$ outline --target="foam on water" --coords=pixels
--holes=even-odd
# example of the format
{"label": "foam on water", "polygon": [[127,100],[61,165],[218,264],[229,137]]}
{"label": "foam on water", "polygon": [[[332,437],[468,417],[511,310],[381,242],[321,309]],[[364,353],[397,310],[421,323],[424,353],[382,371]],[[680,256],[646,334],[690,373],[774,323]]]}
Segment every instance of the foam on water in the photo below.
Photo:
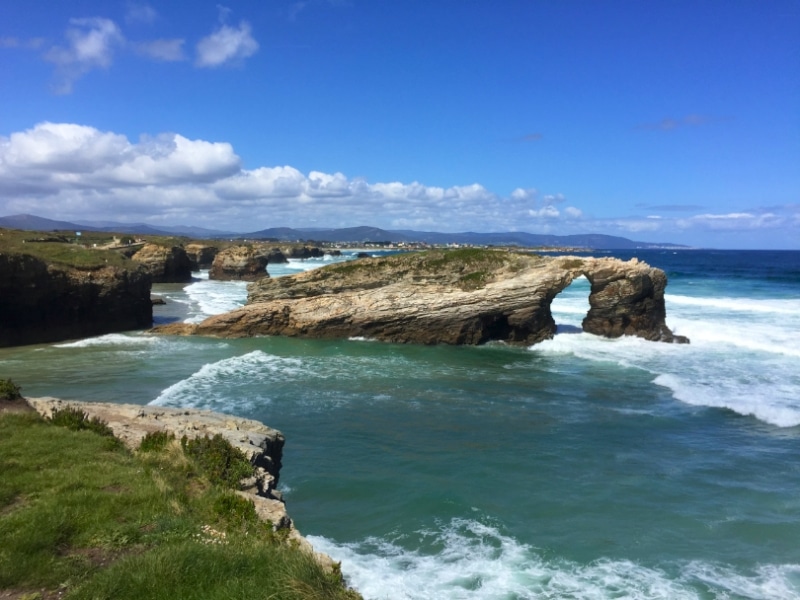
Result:
{"label": "foam on water", "polygon": [[225,412],[240,412],[250,410],[255,406],[270,402],[270,398],[260,390],[267,390],[270,382],[297,376],[302,365],[302,360],[294,358],[282,358],[257,350],[244,355],[229,358],[213,363],[204,365],[188,378],[178,382],[163,390],[150,404],[155,405],[204,409]]}
{"label": "foam on water", "polygon": [[191,323],[197,323],[212,315],[221,314],[239,308],[245,304],[247,295],[247,282],[235,281],[229,281],[223,282],[203,279],[187,286],[184,290],[190,303],[189,316],[185,321]]}
{"label": "foam on water", "polygon": [[334,556],[341,561],[348,580],[367,600],[480,599],[538,598],[549,599],[590,599],[625,598],[633,600],[679,600],[712,597],[744,597],[752,599],[788,600],[798,598],[800,593],[800,565],[765,565],[750,573],[740,573],[730,566],[698,562],[650,567],[627,560],[600,559],[584,565],[548,556],[544,553],[501,533],[497,528],[474,520],[454,519],[438,529],[417,532],[422,544],[431,548],[430,552],[406,549],[403,544],[408,535],[393,539],[369,538],[357,543],[339,544],[320,536],[307,536],[316,549]]}
{"label": "foam on water", "polygon": [[585,360],[608,362],[622,367],[642,369],[654,375],[654,383],[670,390],[674,398],[691,405],[730,409],[740,414],[754,417],[778,427],[792,427],[800,425],[800,304],[791,300],[770,299],[692,297],[683,295],[667,295],[667,322],[675,333],[688,336],[692,342],[689,346],[654,343],[630,337],[611,340],[580,332],[581,321],[588,308],[588,283],[576,282],[555,299],[551,308],[560,330],[572,333],[556,335],[554,339],[532,347],[533,352],[572,355]]}
{"label": "foam on water", "polygon": [[142,335],[116,334],[106,334],[101,336],[83,339],[78,341],[56,344],[52,346],[56,348],[79,348],[102,347],[114,346],[127,347],[137,346],[138,347],[152,347],[163,343],[163,339],[152,336]]}

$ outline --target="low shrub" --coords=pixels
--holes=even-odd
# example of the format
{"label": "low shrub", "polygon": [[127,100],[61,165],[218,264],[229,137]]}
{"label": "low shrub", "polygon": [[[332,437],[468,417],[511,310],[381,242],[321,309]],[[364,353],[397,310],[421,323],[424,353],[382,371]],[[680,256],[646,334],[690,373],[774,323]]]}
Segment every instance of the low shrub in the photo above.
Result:
{"label": "low shrub", "polygon": [[53,424],[59,426],[75,431],[88,430],[105,437],[114,438],[114,434],[111,428],[103,421],[96,417],[89,417],[87,413],[77,408],[68,405],[65,409],[53,409],[51,416],[48,420]]}
{"label": "low shrub", "polygon": [[173,432],[159,431],[147,433],[140,442],[139,449],[140,452],[156,452],[164,450],[168,444],[175,440],[175,436]]}
{"label": "low shrub", "polygon": [[220,434],[216,434],[212,439],[207,436],[190,440],[182,439],[181,444],[186,454],[194,460],[212,483],[230,488],[238,488],[241,480],[253,475],[253,468],[249,461],[242,451],[234,447]]}
{"label": "low shrub", "polygon": [[21,392],[21,388],[10,379],[0,379],[0,400],[5,400],[10,401],[17,400],[22,398]]}

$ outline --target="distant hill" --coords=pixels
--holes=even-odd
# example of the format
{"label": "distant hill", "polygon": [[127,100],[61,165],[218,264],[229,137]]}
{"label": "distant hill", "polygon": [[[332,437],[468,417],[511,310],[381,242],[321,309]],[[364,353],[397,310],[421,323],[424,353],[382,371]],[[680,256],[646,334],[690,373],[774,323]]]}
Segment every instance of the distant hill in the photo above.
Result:
{"label": "distant hill", "polygon": [[574,247],[611,250],[651,248],[681,248],[686,246],[668,243],[654,243],[635,241],[626,238],[601,234],[555,235],[533,234],[524,232],[481,233],[473,232],[451,233],[429,232],[421,232],[410,230],[385,230],[373,227],[364,226],[339,229],[309,229],[271,228],[239,236],[254,239],[271,239],[283,241],[299,241],[310,240],[322,242],[414,242],[437,244],[514,245],[532,247],[550,246],[555,247]]}
{"label": "distant hill", "polygon": [[26,214],[0,217],[0,227],[25,230],[48,231],[56,230],[89,231],[99,231],[145,235],[182,235],[198,239],[235,238],[294,241],[338,242],[356,244],[366,242],[419,242],[433,244],[514,245],[532,247],[563,247],[608,250],[662,248],[686,248],[677,244],[634,241],[626,238],[601,234],[555,235],[534,234],[523,232],[482,233],[474,232],[448,233],[405,230],[388,230],[366,226],[333,229],[276,227],[245,234],[187,226],[162,226],[157,228],[143,223],[123,223],[108,221],[84,221],[77,223],[53,220]]}

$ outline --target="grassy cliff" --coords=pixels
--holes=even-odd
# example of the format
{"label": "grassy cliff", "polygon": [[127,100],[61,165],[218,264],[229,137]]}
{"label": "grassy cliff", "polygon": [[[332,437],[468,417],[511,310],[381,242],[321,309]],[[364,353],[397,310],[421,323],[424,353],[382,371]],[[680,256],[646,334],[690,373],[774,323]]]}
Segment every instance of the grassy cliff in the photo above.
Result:
{"label": "grassy cliff", "polygon": [[150,440],[137,452],[128,451],[100,422],[86,420],[75,414],[46,419],[24,410],[0,393],[0,546],[0,596],[31,600],[56,598],[79,599],[270,598],[278,599],[359,598],[358,594],[346,588],[339,574],[327,572],[309,554],[298,549],[256,517],[252,503],[239,496],[204,464],[203,457],[172,438]]}

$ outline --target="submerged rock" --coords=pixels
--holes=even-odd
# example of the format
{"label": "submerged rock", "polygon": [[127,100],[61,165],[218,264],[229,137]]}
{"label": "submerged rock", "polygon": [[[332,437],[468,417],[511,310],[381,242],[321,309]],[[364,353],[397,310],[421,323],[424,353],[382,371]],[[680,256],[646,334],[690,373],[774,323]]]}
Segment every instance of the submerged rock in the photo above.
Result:
{"label": "submerged rock", "polygon": [[288,277],[261,280],[248,286],[248,305],[231,312],[211,317],[198,325],[178,324],[156,327],[156,332],[231,337],[278,335],[328,338],[363,337],[387,341],[429,344],[480,344],[495,340],[525,346],[552,338],[557,328],[550,310],[551,301],[577,277],[584,275],[591,281],[590,310],[583,324],[584,330],[608,337],[632,335],[655,341],[687,342],[687,338],[673,335],[665,323],[664,290],[667,278],[663,272],[635,259],[627,262],[612,258],[544,257],[518,252],[467,249],[450,251],[432,251],[340,263]]}

